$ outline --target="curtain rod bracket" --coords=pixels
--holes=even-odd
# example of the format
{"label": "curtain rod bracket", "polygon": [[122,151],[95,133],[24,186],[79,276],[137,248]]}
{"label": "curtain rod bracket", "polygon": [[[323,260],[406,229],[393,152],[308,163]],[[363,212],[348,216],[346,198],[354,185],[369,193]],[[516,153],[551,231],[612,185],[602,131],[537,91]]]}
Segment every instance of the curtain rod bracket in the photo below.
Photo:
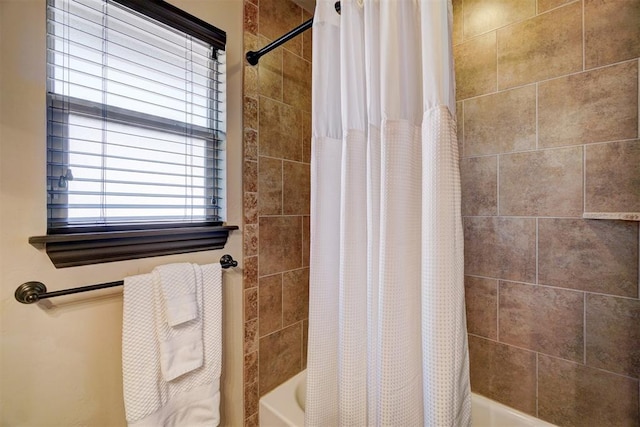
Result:
{"label": "curtain rod bracket", "polygon": [[[246,59],[249,64],[253,66],[258,64],[260,57],[293,38],[312,27],[313,22],[313,18],[312,18],[282,36],[261,49],[257,51],[248,51],[246,54]],[[340,0],[334,4],[337,13],[340,14],[341,10]]]}

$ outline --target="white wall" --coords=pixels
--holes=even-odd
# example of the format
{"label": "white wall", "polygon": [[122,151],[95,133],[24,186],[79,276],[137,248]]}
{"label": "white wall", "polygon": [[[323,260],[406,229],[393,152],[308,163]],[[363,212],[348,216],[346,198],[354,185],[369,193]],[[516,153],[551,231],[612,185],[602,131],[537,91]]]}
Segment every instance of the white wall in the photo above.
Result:
{"label": "white wall", "polygon": [[[153,258],[55,270],[44,251],[28,245],[27,237],[46,233],[45,156],[46,132],[45,87],[45,0],[0,0],[0,346],[0,425],[21,426],[112,426],[125,425],[122,395],[121,354],[122,300],[120,288],[52,299],[53,307],[48,309],[38,305],[22,305],[15,301],[13,294],[17,286],[28,280],[42,281],[52,290],[117,280],[129,275],[148,272],[157,264],[185,261],[201,263],[216,262],[223,253],[230,253],[240,262],[242,258],[241,231],[233,232],[225,250]],[[228,223],[240,225],[242,221],[241,182],[242,22],[243,4],[242,0],[171,0],[172,3],[226,31],[228,39],[228,158],[229,162]],[[223,416],[225,425],[242,425],[242,275],[239,269],[224,271],[224,310]]]}

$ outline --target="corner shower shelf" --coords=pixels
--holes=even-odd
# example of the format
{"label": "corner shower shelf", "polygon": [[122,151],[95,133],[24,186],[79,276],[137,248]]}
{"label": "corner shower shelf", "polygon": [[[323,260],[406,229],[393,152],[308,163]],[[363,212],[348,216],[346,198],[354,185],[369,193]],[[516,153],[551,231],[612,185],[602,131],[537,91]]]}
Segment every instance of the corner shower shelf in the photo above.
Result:
{"label": "corner shower shelf", "polygon": [[640,221],[640,212],[587,212],[583,213],[583,219],[596,219],[617,220]]}

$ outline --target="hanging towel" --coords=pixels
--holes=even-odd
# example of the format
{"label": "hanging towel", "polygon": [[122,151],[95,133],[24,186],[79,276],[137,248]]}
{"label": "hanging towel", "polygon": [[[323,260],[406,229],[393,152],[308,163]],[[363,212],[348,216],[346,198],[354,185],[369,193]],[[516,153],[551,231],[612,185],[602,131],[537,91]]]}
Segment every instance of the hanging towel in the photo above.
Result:
{"label": "hanging towel", "polygon": [[[124,282],[123,325],[123,378],[125,409],[128,424],[133,427],[152,426],[217,426],[220,421],[219,409],[220,399],[219,389],[222,358],[222,287],[221,268],[219,264],[201,266],[193,265],[195,277],[203,284],[196,289],[197,300],[201,301],[202,311],[198,314],[202,325],[203,362],[201,366],[170,381],[165,380],[161,371],[160,338],[167,330],[158,328],[159,318],[164,315],[162,291],[151,273],[126,278]],[[167,322],[163,328],[170,328]]]}
{"label": "hanging towel", "polygon": [[161,371],[165,381],[171,381],[184,374],[200,367],[203,363],[202,310],[202,277],[199,266],[187,263],[163,265],[155,268],[152,273],[154,280],[154,289],[159,289],[160,296],[157,300],[155,313],[156,331],[160,345],[160,357]]}
{"label": "hanging towel", "polygon": [[178,263],[155,267],[153,272],[159,280],[163,298],[166,305],[166,315],[169,326],[174,326],[195,319],[198,314],[196,296],[196,279],[193,267],[190,263]]}

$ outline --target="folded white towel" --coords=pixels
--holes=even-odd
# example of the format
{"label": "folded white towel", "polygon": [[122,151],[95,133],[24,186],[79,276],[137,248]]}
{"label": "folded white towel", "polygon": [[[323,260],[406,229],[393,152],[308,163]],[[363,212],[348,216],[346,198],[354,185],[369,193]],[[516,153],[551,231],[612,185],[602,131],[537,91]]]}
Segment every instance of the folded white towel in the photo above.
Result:
{"label": "folded white towel", "polygon": [[[202,298],[202,275],[200,267],[194,264],[183,263],[181,264],[172,264],[156,267],[153,272],[154,280],[154,287],[163,296],[159,300],[155,313],[156,321],[156,329],[160,346],[160,352],[161,370],[165,381],[171,381],[186,373],[198,368],[203,365],[202,320],[203,303]],[[187,294],[181,295],[170,289],[172,285],[182,290],[181,292],[193,290],[194,308],[188,309],[196,315],[190,321],[182,321],[177,324],[171,322],[171,299],[171,295],[186,296]]]}
{"label": "folded white towel", "polygon": [[[203,351],[203,361],[202,366],[177,377],[171,381],[166,381],[161,370],[160,336],[169,337],[172,328],[165,321],[163,328],[157,328],[164,313],[164,300],[158,287],[154,286],[154,278],[152,274],[136,276],[125,279],[123,310],[123,380],[126,418],[130,426],[217,426],[220,421],[219,407],[220,397],[219,385],[222,360],[222,277],[220,264],[201,266],[193,265],[195,277],[202,277],[202,284],[196,293],[201,305],[200,311]],[[191,321],[179,327],[190,326]]]}
{"label": "folded white towel", "polygon": [[196,296],[196,278],[194,274],[194,269],[190,263],[176,263],[156,267],[153,272],[158,278],[166,306],[166,315],[167,321],[170,326],[175,326],[188,321],[195,319],[198,314]]}

